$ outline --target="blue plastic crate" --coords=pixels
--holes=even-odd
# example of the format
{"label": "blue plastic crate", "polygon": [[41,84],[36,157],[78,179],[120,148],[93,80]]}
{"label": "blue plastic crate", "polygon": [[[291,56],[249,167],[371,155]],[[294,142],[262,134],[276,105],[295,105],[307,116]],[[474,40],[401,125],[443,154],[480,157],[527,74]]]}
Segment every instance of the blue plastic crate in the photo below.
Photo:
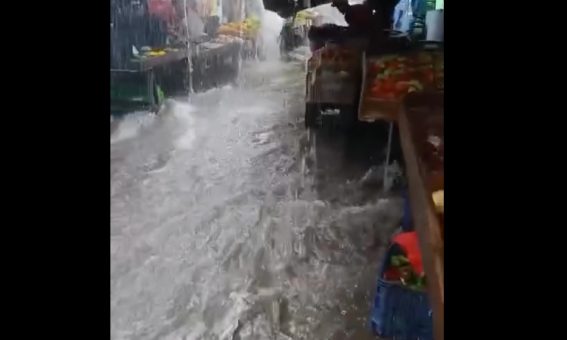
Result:
{"label": "blue plastic crate", "polygon": [[384,258],[379,277],[370,320],[372,329],[375,334],[385,338],[392,338],[396,340],[433,340],[433,331],[432,314],[427,295],[425,292],[411,290],[395,282],[389,282],[382,279],[389,262],[391,254],[390,249]]}

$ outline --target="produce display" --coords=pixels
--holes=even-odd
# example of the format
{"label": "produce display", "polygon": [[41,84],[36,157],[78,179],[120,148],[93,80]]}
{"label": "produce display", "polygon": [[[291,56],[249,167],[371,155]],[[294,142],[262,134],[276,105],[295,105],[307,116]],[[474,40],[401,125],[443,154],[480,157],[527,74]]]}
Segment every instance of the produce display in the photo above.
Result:
{"label": "produce display", "polygon": [[388,55],[368,60],[367,85],[367,97],[371,99],[391,101],[400,101],[409,93],[423,91],[427,89],[432,90],[443,90],[443,84],[444,62],[442,52],[428,52],[422,51],[408,55]]}
{"label": "produce display", "polygon": [[310,25],[312,20],[316,17],[317,14],[315,13],[310,9],[306,9],[298,12],[297,13],[294,18],[293,22],[295,27],[300,26],[308,26]]}
{"label": "produce display", "polygon": [[238,37],[229,35],[220,34],[210,42],[222,44],[231,43],[236,43],[234,42],[242,43],[242,39]]}
{"label": "produce display", "polygon": [[388,281],[394,281],[413,290],[424,291],[426,288],[425,272],[417,273],[411,264],[409,259],[404,255],[394,255],[391,256],[388,270],[384,274],[384,279]]}
{"label": "produce display", "polygon": [[170,52],[176,52],[180,50],[173,48],[166,48],[162,49],[158,48],[143,47],[142,49],[141,47],[141,51],[137,56],[137,58],[144,59],[148,58],[164,56],[168,54]]}
{"label": "produce display", "polygon": [[241,22],[233,22],[225,24],[220,26],[217,32],[220,35],[226,35],[244,38],[250,39],[254,39],[259,31],[261,24],[260,20],[255,17],[250,17]]}

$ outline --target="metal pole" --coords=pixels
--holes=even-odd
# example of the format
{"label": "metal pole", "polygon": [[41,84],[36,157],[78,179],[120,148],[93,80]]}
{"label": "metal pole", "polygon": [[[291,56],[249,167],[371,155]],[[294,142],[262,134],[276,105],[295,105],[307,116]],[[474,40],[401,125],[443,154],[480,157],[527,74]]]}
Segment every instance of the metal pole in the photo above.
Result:
{"label": "metal pole", "polygon": [[189,95],[190,97],[193,92],[193,75],[192,52],[192,48],[190,38],[188,17],[187,0],[183,0],[184,10],[184,15],[185,21],[184,21],[187,43],[187,51],[189,78]]}

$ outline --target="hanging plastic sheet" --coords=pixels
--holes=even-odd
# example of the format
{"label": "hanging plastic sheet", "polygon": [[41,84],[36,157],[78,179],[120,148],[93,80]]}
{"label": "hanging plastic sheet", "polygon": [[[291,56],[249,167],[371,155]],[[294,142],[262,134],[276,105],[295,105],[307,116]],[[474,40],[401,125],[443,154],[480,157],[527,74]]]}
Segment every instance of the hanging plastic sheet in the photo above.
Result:
{"label": "hanging plastic sheet", "polygon": [[401,32],[410,32],[412,28],[414,22],[416,18],[425,16],[426,8],[426,0],[400,0],[394,9],[393,28],[394,29]]}

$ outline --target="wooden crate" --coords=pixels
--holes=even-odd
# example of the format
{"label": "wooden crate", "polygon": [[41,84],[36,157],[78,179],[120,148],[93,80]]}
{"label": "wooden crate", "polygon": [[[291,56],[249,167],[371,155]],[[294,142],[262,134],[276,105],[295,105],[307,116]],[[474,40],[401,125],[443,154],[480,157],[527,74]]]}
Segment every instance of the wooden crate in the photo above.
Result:
{"label": "wooden crate", "polygon": [[[372,57],[368,57],[366,53],[362,54],[362,75],[358,117],[359,121],[371,122],[380,120],[393,121],[397,120],[400,111],[402,107],[403,97],[390,100],[374,98],[369,94],[370,82],[375,75],[370,73],[369,65],[374,58],[381,58],[385,56]],[[437,69],[437,61],[443,59],[438,59],[441,55],[438,51],[431,54],[432,65],[436,75],[433,84],[426,84],[431,87],[423,90],[425,91],[443,91],[443,69]],[[399,54],[411,59],[417,57],[417,53],[429,53],[425,51],[411,51]]]}

